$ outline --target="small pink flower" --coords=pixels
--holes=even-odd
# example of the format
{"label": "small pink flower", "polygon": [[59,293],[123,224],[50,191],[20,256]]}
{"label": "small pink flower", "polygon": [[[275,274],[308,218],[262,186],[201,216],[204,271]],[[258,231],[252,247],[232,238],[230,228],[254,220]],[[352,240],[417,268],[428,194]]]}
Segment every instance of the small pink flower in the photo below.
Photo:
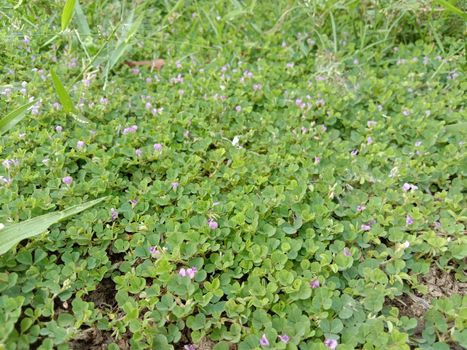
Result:
{"label": "small pink flower", "polygon": [[209,219],[208,221],[208,225],[210,229],[214,230],[218,228],[218,223],[212,219]]}
{"label": "small pink flower", "polygon": [[196,350],[196,347],[192,344],[188,345],[186,345],[184,346],[184,350]]}
{"label": "small pink flower", "polygon": [[367,231],[371,230],[371,226],[367,224],[362,224],[361,226],[361,230],[366,231]]}
{"label": "small pink flower", "polygon": [[132,74],[136,75],[140,73],[140,70],[137,68],[133,68],[131,71]]}
{"label": "small pink flower", "polygon": [[70,176],[65,176],[62,180],[64,184],[69,185],[73,182],[73,178]]}
{"label": "small pink flower", "polygon": [[141,152],[143,151],[139,148],[135,150],[135,154],[137,157],[141,157],[143,152]]}
{"label": "small pink flower", "polygon": [[367,142],[369,145],[373,143],[373,141],[372,137],[368,137],[367,140]]}
{"label": "small pink flower", "polygon": [[157,143],[153,145],[153,149],[156,151],[160,152],[162,149],[162,145],[159,143]]}
{"label": "small pink flower", "polygon": [[412,190],[417,190],[418,188],[417,186],[409,183],[404,183],[403,187],[402,187],[405,192]]}
{"label": "small pink flower", "polygon": [[179,184],[178,182],[172,182],[171,185],[172,189],[175,190],[178,188]]}
{"label": "small pink flower", "polygon": [[149,108],[150,110],[152,106],[150,102],[146,102],[145,105],[145,109],[149,110]]}
{"label": "small pink flower", "polygon": [[84,148],[85,146],[85,142],[83,141],[78,141],[76,146],[79,150]]}
{"label": "small pink flower", "polygon": [[407,215],[406,218],[406,224],[408,225],[412,225],[414,222],[413,218],[411,216]]}
{"label": "small pink flower", "polygon": [[259,342],[260,346],[269,346],[270,343],[269,342],[265,334],[263,334],[262,337],[261,337]]}
{"label": "small pink flower", "polygon": [[319,287],[320,287],[320,281],[317,279],[313,279],[315,280],[310,281],[310,287],[314,289],[315,289]]}
{"label": "small pink flower", "polygon": [[318,156],[317,155],[314,159],[314,164],[318,165],[319,163],[320,165],[321,160],[322,159]]}
{"label": "small pink flower", "polygon": [[358,205],[356,210],[358,211],[356,212],[361,212],[365,210],[366,208],[366,206],[362,204],[363,205]]}
{"label": "small pink flower", "polygon": [[185,268],[181,268],[178,273],[179,275],[183,277],[187,276],[187,272]]}
{"label": "small pink flower", "polygon": [[129,202],[132,206],[133,207],[135,207],[137,205],[138,201],[137,199],[130,199]]}
{"label": "small pink flower", "polygon": [[235,108],[235,109],[237,112],[241,112],[242,108],[240,105],[237,105]]}
{"label": "small pink flower", "polygon": [[324,341],[324,345],[329,349],[334,350],[336,349],[338,344],[337,340],[333,339],[327,339]]}

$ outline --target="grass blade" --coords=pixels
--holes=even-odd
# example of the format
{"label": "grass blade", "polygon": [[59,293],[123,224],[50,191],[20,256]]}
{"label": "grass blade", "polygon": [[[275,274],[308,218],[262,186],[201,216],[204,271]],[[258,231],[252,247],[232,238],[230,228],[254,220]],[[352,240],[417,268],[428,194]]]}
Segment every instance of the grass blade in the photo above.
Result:
{"label": "grass blade", "polygon": [[70,113],[74,111],[74,108],[73,103],[68,93],[57,75],[54,70],[51,70],[51,73],[54,87],[61,103],[66,113]]}
{"label": "grass blade", "polygon": [[459,16],[460,16],[466,20],[467,20],[467,13],[463,12],[462,10],[445,0],[436,0],[436,2],[448,11]]}
{"label": "grass blade", "polygon": [[103,201],[108,197],[104,197],[73,206],[64,210],[45,214],[19,223],[8,226],[1,230],[0,231],[0,256],[13,247],[19,242],[24,239],[36,236],[44,232],[52,225],[60,221],[85,210]]}
{"label": "grass blade", "polygon": [[72,18],[74,13],[76,0],[66,0],[66,2],[62,13],[61,20],[61,30],[64,31],[68,26]]}
{"label": "grass blade", "polygon": [[64,31],[68,26],[73,16],[73,15],[75,8],[75,4],[76,0],[67,0],[64,7],[61,18],[61,30]]}
{"label": "grass blade", "polygon": [[79,0],[76,0],[75,9],[76,15],[75,17],[79,32],[82,37],[83,37],[86,42],[91,33],[86,16],[83,11],[79,2]]}
{"label": "grass blade", "polygon": [[25,104],[9,113],[1,119],[0,120],[0,135],[5,133],[11,129],[12,128],[25,117],[26,113],[29,109],[33,105],[37,102],[33,101]]}

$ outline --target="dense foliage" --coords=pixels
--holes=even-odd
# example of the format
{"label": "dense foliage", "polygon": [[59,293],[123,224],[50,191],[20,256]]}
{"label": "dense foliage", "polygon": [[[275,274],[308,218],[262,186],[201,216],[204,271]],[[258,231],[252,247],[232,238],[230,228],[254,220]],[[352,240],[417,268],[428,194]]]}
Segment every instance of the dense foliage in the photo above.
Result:
{"label": "dense foliage", "polygon": [[[35,99],[30,115],[0,139],[0,222],[6,226],[107,195],[110,199],[51,228],[47,234],[22,242],[0,257],[0,349],[98,349],[335,349],[446,349],[467,346],[466,275],[465,201],[463,197],[465,164],[465,58],[462,19],[429,1],[411,2],[332,2],[241,2],[220,1],[145,3],[135,11],[143,20],[119,62],[104,76],[105,68],[124,34],[130,9],[117,1],[80,3],[92,33],[74,18],[69,30],[59,34],[61,3],[27,2],[7,11],[0,31],[1,111],[6,112]],[[77,111],[66,114],[59,102],[49,73],[53,68],[68,88]],[[129,68],[119,63],[124,59],[151,59],[161,57],[167,61],[160,73],[147,67]],[[452,284],[437,295],[433,287],[442,278]]]}

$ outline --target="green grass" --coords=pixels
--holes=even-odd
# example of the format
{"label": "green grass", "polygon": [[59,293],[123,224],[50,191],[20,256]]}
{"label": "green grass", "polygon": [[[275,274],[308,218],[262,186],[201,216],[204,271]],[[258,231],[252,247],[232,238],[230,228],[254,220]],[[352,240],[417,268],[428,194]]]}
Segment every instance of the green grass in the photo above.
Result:
{"label": "green grass", "polygon": [[[338,344],[337,350],[364,349],[460,349],[467,346],[466,320],[465,155],[465,5],[454,1],[166,1],[80,1],[69,23],[71,1],[8,2],[0,8],[0,162],[0,235],[26,221],[105,196],[109,199],[49,227],[48,234],[21,241],[0,256],[0,349],[190,349],[286,349],[325,350]],[[167,60],[160,73],[144,66],[135,71],[122,64],[122,60],[150,60],[159,58]]]}

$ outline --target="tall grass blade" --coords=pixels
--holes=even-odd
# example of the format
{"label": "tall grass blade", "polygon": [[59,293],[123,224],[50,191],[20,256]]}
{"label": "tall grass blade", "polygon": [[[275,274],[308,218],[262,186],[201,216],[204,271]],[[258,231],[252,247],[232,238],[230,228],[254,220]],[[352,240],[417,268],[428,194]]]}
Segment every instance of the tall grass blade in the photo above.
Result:
{"label": "tall grass blade", "polygon": [[449,2],[445,0],[435,0],[436,2],[448,11],[464,18],[464,20],[467,20],[467,13],[464,12],[460,9]]}
{"label": "tall grass blade", "polygon": [[123,24],[122,35],[117,44],[110,54],[108,58],[106,66],[104,70],[104,76],[105,80],[104,85],[104,90],[107,82],[108,75],[113,68],[118,62],[123,55],[132,45],[131,40],[138,30],[142,22],[143,18],[143,13],[134,20],[134,11],[132,11],[126,23]]}
{"label": "tall grass blade", "polygon": [[73,15],[75,8],[75,4],[76,0],[66,0],[66,2],[62,13],[61,20],[61,30],[64,31],[68,26],[73,16]]}
{"label": "tall grass blade", "polygon": [[26,112],[37,102],[33,101],[25,104],[16,109],[9,113],[1,119],[0,120],[0,135],[5,133],[15,126],[18,123],[25,117],[26,113]]}
{"label": "tall grass blade", "polygon": [[57,75],[54,70],[51,70],[51,74],[53,82],[54,87],[61,103],[66,113],[70,113],[74,111],[74,106],[72,101],[68,93]]}
{"label": "tall grass blade", "polygon": [[84,41],[87,42],[91,33],[91,32],[86,16],[81,7],[79,0],[76,0],[75,9],[75,14],[76,12],[75,18],[78,29],[81,36],[84,37]]}
{"label": "tall grass blade", "polygon": [[45,214],[25,221],[8,226],[0,230],[0,255],[2,255],[22,240],[36,236],[44,232],[52,225],[64,219],[68,218],[93,206],[103,201],[106,197],[102,197],[85,203],[73,206],[64,210]]}

